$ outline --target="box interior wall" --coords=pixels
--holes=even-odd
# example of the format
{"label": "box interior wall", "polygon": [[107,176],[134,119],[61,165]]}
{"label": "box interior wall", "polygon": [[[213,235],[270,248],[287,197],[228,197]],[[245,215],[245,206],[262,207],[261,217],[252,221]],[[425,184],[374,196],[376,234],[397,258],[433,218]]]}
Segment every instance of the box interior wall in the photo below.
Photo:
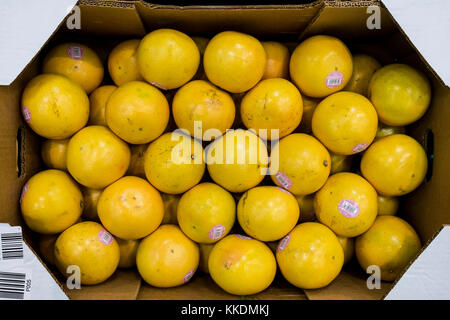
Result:
{"label": "box interior wall", "polygon": [[[386,9],[381,9],[381,30],[370,30],[366,28],[367,6],[380,3],[376,1],[347,2],[333,1],[317,1],[311,5],[225,7],[181,7],[154,5],[138,1],[80,1],[82,24],[81,30],[67,30],[64,23],[15,81],[9,86],[0,86],[0,150],[2,157],[0,165],[0,184],[1,221],[24,226],[24,238],[36,249],[36,236],[29,231],[22,220],[18,204],[21,189],[27,179],[42,168],[40,157],[40,140],[25,124],[19,110],[21,93],[27,82],[40,72],[40,62],[45,54],[54,44],[67,41],[80,41],[93,47],[105,62],[110,48],[123,39],[140,38],[148,32],[158,28],[174,28],[192,35],[212,36],[220,31],[233,30],[250,33],[262,40],[286,41],[294,45],[304,38],[316,34],[326,34],[338,36],[348,44],[352,51],[371,54],[384,64],[396,62],[408,63],[422,70],[432,82],[433,92],[432,105],[424,117],[416,123],[408,127],[408,132],[428,150],[432,148],[431,131],[434,139],[434,155],[432,176],[415,191],[406,197],[402,204],[402,214],[417,230],[423,243],[431,239],[443,224],[450,223],[450,203],[446,200],[450,190],[450,147],[450,129],[446,119],[450,119],[450,89],[439,80],[398,27]],[[240,299],[222,292],[207,276],[198,276],[193,282],[181,287],[165,290],[153,288],[141,282],[135,271],[120,271],[105,283],[67,294],[74,299]],[[255,298],[264,299],[380,299],[389,289],[391,284],[383,283],[382,290],[368,290],[365,285],[365,276],[362,271],[351,267],[345,271],[329,286],[323,289],[302,291],[281,280],[273,287]],[[59,273],[54,274],[63,282]]]}

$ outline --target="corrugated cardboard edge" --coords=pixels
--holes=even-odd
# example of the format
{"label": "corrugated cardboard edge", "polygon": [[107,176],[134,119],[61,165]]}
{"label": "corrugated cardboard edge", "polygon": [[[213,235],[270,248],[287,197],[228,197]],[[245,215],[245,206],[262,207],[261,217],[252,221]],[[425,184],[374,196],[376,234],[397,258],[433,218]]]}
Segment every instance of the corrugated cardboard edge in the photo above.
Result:
{"label": "corrugated cardboard edge", "polygon": [[416,255],[408,264],[409,265],[405,266],[401,273],[400,273],[392,284],[389,290],[383,295],[382,299],[383,301],[386,297],[392,290],[399,281],[408,270],[411,266],[418,258],[429,246],[431,243],[446,226],[450,226],[449,224],[443,224],[427,242],[423,245],[421,249]]}
{"label": "corrugated cardboard edge", "polygon": [[[384,6],[380,0],[356,1],[339,1],[341,0],[334,1],[328,0],[324,0],[321,7],[314,18],[308,24],[300,35],[298,40],[301,40],[309,36],[310,30],[322,13],[322,12],[328,8],[362,8],[372,6],[378,6],[384,8],[388,13],[388,11]],[[392,15],[389,15],[391,18],[392,20]]]}
{"label": "corrugated cardboard edge", "polygon": [[68,291],[55,276],[53,272],[48,268],[46,263],[44,262],[33,248],[26,240],[27,239],[23,238],[23,242],[28,246],[31,251],[38,260],[44,267],[48,273],[49,273],[52,278],[61,289],[68,298],[69,296]]}
{"label": "corrugated cardboard edge", "polygon": [[196,9],[207,10],[222,9],[226,10],[247,9],[279,9],[281,10],[286,9],[290,9],[309,8],[323,5],[324,0],[317,0],[313,2],[306,4],[286,4],[264,5],[194,5],[180,6],[174,5],[154,4],[141,0],[137,0],[132,2],[138,3],[143,6],[152,9],[160,9],[183,10],[191,10]]}

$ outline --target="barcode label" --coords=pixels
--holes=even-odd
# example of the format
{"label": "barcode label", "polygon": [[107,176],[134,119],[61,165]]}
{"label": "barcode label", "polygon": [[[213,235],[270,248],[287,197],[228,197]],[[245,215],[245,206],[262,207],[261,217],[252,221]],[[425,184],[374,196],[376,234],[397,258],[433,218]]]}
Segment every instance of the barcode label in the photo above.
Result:
{"label": "barcode label", "polygon": [[23,249],[22,232],[15,232],[13,233],[1,233],[0,237],[1,257],[2,260],[6,261],[8,260],[23,259]]}
{"label": "barcode label", "polygon": [[84,53],[82,48],[78,46],[70,46],[67,51],[69,56],[73,59],[78,60],[82,58]]}
{"label": "barcode label", "polygon": [[358,216],[359,212],[359,208],[358,204],[354,201],[350,199],[344,199],[339,202],[338,206],[338,210],[346,217],[351,218]]}
{"label": "barcode label", "polygon": [[327,82],[327,84],[328,86],[333,85],[340,85],[341,83],[341,79],[335,78],[337,79],[329,79]]}
{"label": "barcode label", "polygon": [[344,79],[344,77],[342,73],[340,72],[333,72],[329,74],[328,75],[325,80],[325,83],[327,87],[331,88],[335,88],[339,86],[343,83]]}
{"label": "barcode label", "polygon": [[221,225],[217,225],[213,227],[212,227],[209,232],[209,238],[213,240],[216,240],[220,238],[224,235],[225,231],[225,226]]}
{"label": "barcode label", "polygon": [[0,271],[0,299],[10,299],[23,300],[28,298],[31,291],[31,278],[30,273],[24,272],[10,272]]}
{"label": "barcode label", "polygon": [[112,243],[114,239],[112,235],[110,233],[103,229],[101,229],[98,234],[98,237],[101,242],[106,245],[108,245]]}

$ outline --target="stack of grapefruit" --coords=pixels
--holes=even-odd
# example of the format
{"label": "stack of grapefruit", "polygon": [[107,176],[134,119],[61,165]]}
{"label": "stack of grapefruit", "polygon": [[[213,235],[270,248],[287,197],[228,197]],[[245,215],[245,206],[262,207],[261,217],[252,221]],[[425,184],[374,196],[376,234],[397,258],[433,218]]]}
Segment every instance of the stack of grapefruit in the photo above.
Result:
{"label": "stack of grapefruit", "polygon": [[412,226],[398,216],[400,197],[413,191],[423,182],[427,168],[427,158],[421,145],[406,133],[405,127],[421,118],[429,107],[431,96],[430,83],[421,72],[405,64],[382,65],[374,58],[362,53],[353,54],[340,39],[324,35],[309,37],[292,50],[278,42],[261,42],[251,35],[232,31],[221,32],[211,39],[191,37],[177,30],[159,28],[140,39],[132,39],[120,43],[112,49],[104,66],[96,52],[84,44],[64,43],[52,48],[43,61],[42,73],[30,81],[23,92],[21,109],[25,120],[34,132],[42,137],[42,160],[47,168],[31,177],[24,186],[20,200],[23,217],[29,228],[41,235],[40,249],[45,259],[67,276],[67,267],[75,265],[81,269],[81,284],[97,284],[106,280],[119,268],[135,267],[148,285],[171,288],[186,283],[199,271],[208,273],[224,291],[239,295],[255,294],[270,286],[278,270],[289,283],[303,289],[321,288],[331,283],[354,255],[364,271],[373,264],[380,268],[382,280],[393,281],[419,250],[422,244]]}

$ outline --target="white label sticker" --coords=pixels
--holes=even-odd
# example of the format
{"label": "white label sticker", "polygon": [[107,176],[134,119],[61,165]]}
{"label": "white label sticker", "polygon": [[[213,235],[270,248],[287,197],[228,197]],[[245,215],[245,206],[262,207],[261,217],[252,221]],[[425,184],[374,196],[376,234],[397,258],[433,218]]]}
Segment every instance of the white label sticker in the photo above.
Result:
{"label": "white label sticker", "polygon": [[23,105],[22,110],[23,116],[25,121],[27,122],[25,123],[30,123],[31,121],[31,112],[28,107],[24,106]]}
{"label": "white label sticker", "polygon": [[279,243],[277,250],[279,252],[283,251],[286,248],[290,241],[291,237],[291,235],[289,234],[283,238]]}
{"label": "white label sticker", "polygon": [[210,229],[209,234],[209,238],[212,240],[216,240],[220,238],[224,235],[225,231],[225,226],[221,225],[216,225]]}
{"label": "white label sticker", "polygon": [[359,208],[358,204],[354,201],[350,199],[344,199],[340,201],[338,205],[338,209],[342,215],[349,218],[353,218],[359,215]]}
{"label": "white label sticker", "polygon": [[21,227],[9,227],[6,229],[0,229],[0,266],[2,267],[20,264],[23,263],[24,255],[24,251],[22,235],[22,231]]}
{"label": "white label sticker", "polygon": [[32,285],[31,270],[22,269],[16,270],[15,268],[14,272],[6,271],[2,269],[0,272],[0,299],[17,300],[29,300],[31,297]]}
{"label": "white label sticker", "polygon": [[288,176],[285,174],[281,172],[277,172],[275,176],[276,179],[281,186],[286,189],[290,189],[292,187],[292,183]]}
{"label": "white label sticker", "polygon": [[329,88],[334,88],[338,87],[343,83],[344,79],[344,77],[342,73],[340,72],[333,72],[329,74],[328,75],[325,80],[326,86]]}
{"label": "white label sticker", "polygon": [[190,270],[183,278],[183,284],[187,283],[193,276],[195,272],[194,270]]}
{"label": "white label sticker", "polygon": [[105,230],[103,229],[99,231],[98,235],[99,239],[103,244],[108,245],[112,243],[114,239],[112,235],[108,232]]}
{"label": "white label sticker", "polygon": [[363,143],[358,144],[353,147],[352,152],[353,154],[358,153],[363,151],[367,148],[369,144],[365,142]]}
{"label": "white label sticker", "polygon": [[78,46],[69,46],[67,52],[69,56],[73,59],[78,60],[82,58],[84,54],[84,49]]}
{"label": "white label sticker", "polygon": [[236,236],[240,239],[249,240],[253,238],[246,236],[240,234],[236,234]]}

